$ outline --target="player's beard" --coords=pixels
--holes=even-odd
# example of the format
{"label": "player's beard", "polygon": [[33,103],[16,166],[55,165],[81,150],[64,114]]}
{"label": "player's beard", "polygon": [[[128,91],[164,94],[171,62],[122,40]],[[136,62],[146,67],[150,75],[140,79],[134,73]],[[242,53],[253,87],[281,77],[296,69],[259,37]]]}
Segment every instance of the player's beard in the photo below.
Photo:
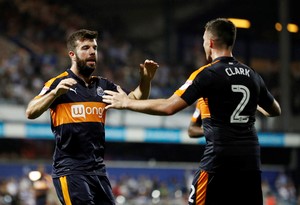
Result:
{"label": "player's beard", "polygon": [[92,67],[87,65],[87,61],[85,60],[80,59],[77,57],[76,56],[76,60],[79,73],[85,77],[90,77],[91,75],[94,71],[96,67]]}

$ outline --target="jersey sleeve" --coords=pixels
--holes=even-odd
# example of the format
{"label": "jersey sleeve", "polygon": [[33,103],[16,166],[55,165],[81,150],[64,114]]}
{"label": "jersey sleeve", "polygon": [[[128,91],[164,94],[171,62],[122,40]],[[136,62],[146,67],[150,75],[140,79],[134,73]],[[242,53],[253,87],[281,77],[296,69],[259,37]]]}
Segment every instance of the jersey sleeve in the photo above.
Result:
{"label": "jersey sleeve", "polygon": [[48,93],[52,90],[56,88],[57,84],[58,85],[62,78],[68,75],[68,72],[66,71],[61,74],[47,81],[44,85],[44,86],[41,91],[35,98],[39,98]]}
{"label": "jersey sleeve", "polygon": [[44,84],[44,85],[41,91],[40,92],[35,98],[39,98],[50,92],[51,90],[55,89],[58,84],[61,81],[57,79],[52,79],[48,81]]}
{"label": "jersey sleeve", "polygon": [[188,105],[191,105],[199,98],[207,96],[207,90],[210,86],[209,84],[211,83],[209,79],[210,75],[208,69],[204,69],[208,67],[207,66],[203,66],[197,70],[192,73],[187,80],[179,89],[174,92],[179,96],[184,100],[185,100]]}
{"label": "jersey sleeve", "polygon": [[262,78],[260,77],[262,76],[259,76],[260,84],[260,92],[258,104],[259,106],[265,109],[266,108],[272,105],[273,101],[274,101],[274,97],[273,96],[269,91],[266,86]]}

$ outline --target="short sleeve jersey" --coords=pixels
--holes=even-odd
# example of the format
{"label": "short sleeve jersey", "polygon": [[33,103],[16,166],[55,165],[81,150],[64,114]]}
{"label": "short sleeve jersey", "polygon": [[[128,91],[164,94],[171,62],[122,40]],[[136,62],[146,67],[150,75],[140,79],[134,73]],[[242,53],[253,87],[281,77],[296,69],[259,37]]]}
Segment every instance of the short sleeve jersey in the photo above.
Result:
{"label": "short sleeve jersey", "polygon": [[185,83],[174,93],[178,95],[190,105],[200,98],[203,98],[208,110],[204,118],[202,115],[202,121],[205,137],[207,142],[203,156],[200,163],[200,168],[211,172],[215,172],[221,170],[260,170],[260,151],[257,134],[254,126],[257,107],[258,104],[263,108],[270,106],[274,99],[266,87],[261,76],[251,68],[232,57],[219,57],[211,63],[204,66],[193,72]]}
{"label": "short sleeve jersey", "polygon": [[74,78],[78,83],[66,93],[58,97],[50,106],[51,128],[54,135],[56,144],[53,159],[53,177],[57,177],[70,174],[85,174],[106,175],[106,169],[103,161],[105,146],[105,135],[104,128],[106,112],[105,109],[106,104],[102,101],[102,97],[104,94],[104,90],[111,90],[116,91],[116,85],[105,78],[98,77],[92,77],[90,85],[88,86],[69,69],[58,76],[46,82],[41,92],[36,98],[40,97],[54,89],[58,85],[60,81],[66,78]]}

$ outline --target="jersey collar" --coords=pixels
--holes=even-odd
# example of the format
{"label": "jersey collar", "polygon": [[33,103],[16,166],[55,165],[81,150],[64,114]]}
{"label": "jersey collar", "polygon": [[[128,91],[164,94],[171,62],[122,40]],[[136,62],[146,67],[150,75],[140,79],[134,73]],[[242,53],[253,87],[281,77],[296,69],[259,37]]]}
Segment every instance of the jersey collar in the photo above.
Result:
{"label": "jersey collar", "polygon": [[223,56],[215,58],[212,62],[219,61],[228,61],[226,62],[231,61],[235,61],[236,59],[234,57],[230,56]]}

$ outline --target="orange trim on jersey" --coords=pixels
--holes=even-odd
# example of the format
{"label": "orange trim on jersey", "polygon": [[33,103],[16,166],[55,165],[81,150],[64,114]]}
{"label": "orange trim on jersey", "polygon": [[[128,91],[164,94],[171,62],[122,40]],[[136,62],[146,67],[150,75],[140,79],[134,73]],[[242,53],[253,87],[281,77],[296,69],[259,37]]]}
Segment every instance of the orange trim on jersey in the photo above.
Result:
{"label": "orange trim on jersey", "polygon": [[179,89],[175,91],[175,94],[179,95],[177,96],[182,96],[182,95],[189,86],[190,86],[197,75],[206,68],[209,67],[214,64],[220,61],[218,60],[216,61],[211,63],[203,66],[198,69],[191,74],[187,80]]}
{"label": "orange trim on jersey", "polygon": [[33,99],[36,99],[42,97],[49,89],[52,84],[56,79],[64,77],[68,75],[68,72],[66,71],[57,76],[53,78],[52,78],[44,84],[44,86],[39,94],[40,95],[38,95]]}
{"label": "orange trim on jersey", "polygon": [[196,194],[196,205],[205,205],[206,195],[207,191],[208,177],[208,173],[202,170],[197,183]]}
{"label": "orange trim on jersey", "polygon": [[208,99],[206,98],[200,98],[197,102],[196,107],[191,119],[191,122],[196,123],[198,118],[201,116],[201,119],[208,118],[210,118],[211,114],[210,116],[210,111],[208,105]]}
{"label": "orange trim on jersey", "polygon": [[201,119],[208,118],[212,117],[211,116],[208,104],[208,98],[200,98],[199,103],[201,115]]}
{"label": "orange trim on jersey", "polygon": [[200,105],[200,99],[199,99],[196,104],[194,112],[191,119],[191,122],[196,123],[197,121],[197,120],[201,114]]}
{"label": "orange trim on jersey", "polygon": [[63,196],[65,204],[68,205],[72,205],[69,193],[67,181],[66,176],[61,177],[59,178],[61,186]]}
{"label": "orange trim on jersey", "polygon": [[50,111],[51,116],[53,125],[55,127],[60,125],[72,123],[91,122],[98,122],[105,123],[105,118],[106,112],[105,108],[106,104],[101,102],[78,102],[74,103],[66,103],[57,105],[57,107],[53,110],[52,108]]}
{"label": "orange trim on jersey", "polygon": [[64,77],[68,75],[68,72],[66,71],[57,76],[51,79],[45,83],[45,87],[50,87],[51,85],[56,79]]}

